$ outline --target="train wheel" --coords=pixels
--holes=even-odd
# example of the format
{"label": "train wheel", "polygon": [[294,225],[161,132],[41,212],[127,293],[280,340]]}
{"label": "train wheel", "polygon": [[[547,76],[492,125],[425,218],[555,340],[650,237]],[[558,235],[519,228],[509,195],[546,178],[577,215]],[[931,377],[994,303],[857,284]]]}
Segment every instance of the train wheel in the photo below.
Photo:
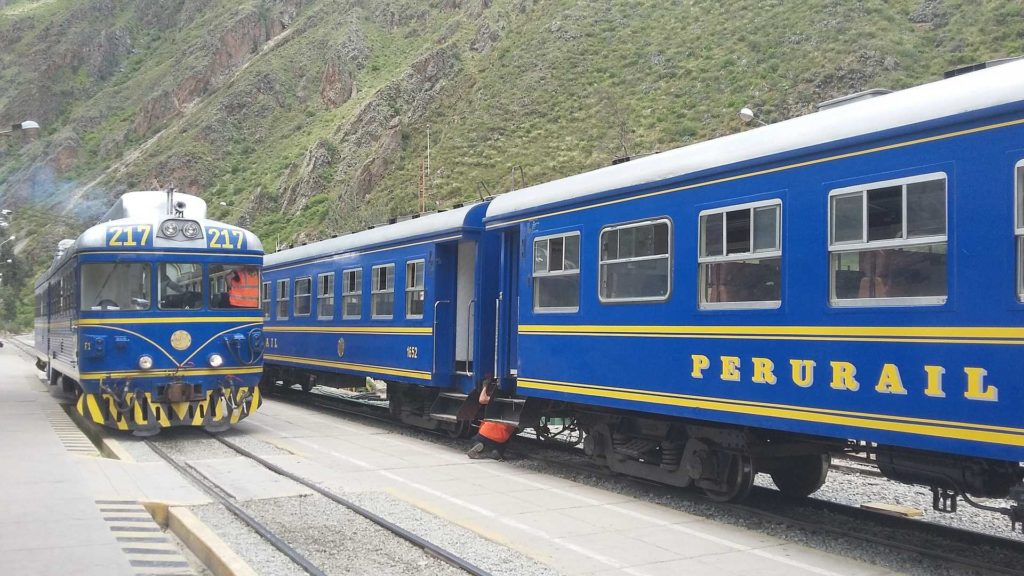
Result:
{"label": "train wheel", "polygon": [[819,489],[825,483],[830,464],[830,455],[827,453],[819,455],[806,455],[787,458],[784,465],[771,472],[771,477],[781,493],[788,497],[795,498],[805,498]]}
{"label": "train wheel", "polygon": [[718,456],[720,463],[726,467],[722,485],[714,488],[707,487],[702,489],[705,495],[710,499],[717,502],[733,502],[742,500],[749,494],[753,486],[755,472],[752,459],[749,455],[730,453],[720,453]]}

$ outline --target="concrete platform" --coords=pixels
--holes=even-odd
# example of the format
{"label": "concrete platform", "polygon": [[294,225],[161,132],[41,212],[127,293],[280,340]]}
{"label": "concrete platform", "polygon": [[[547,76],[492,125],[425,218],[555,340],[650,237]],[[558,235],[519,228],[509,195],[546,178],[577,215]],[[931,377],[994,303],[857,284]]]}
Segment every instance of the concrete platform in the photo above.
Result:
{"label": "concrete platform", "polygon": [[84,576],[152,574],[193,574],[175,547],[135,501],[152,496],[198,499],[180,483],[165,479],[154,485],[153,480],[161,475],[167,476],[170,468],[142,470],[141,466],[102,459],[81,437],[29,360],[11,344],[0,350],[0,460],[0,574],[41,576],[74,574]]}
{"label": "concrete platform", "polygon": [[250,435],[294,454],[270,457],[275,463],[331,489],[350,492],[386,491],[420,508],[508,546],[551,567],[553,572],[570,575],[629,574],[635,576],[651,576],[675,574],[723,576],[752,575],[882,576],[892,571],[762,534],[557,477],[535,473],[509,463],[467,459],[462,452],[442,445],[418,440],[328,414],[319,413],[269,399],[260,410],[227,435]]}

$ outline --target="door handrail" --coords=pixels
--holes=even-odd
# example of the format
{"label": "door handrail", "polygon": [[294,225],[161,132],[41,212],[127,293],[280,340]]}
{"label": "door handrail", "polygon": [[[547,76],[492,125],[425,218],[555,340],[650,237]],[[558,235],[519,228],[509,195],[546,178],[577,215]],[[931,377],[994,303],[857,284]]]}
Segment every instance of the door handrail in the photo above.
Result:
{"label": "door handrail", "polygon": [[500,376],[498,372],[499,364],[499,357],[501,353],[500,346],[500,335],[501,319],[500,315],[501,309],[501,303],[503,299],[503,292],[499,292],[498,297],[495,302],[496,306],[495,315],[495,336],[494,359],[494,378],[500,379]]}
{"label": "door handrail", "polygon": [[437,345],[436,345],[438,321],[438,306],[443,303],[451,304],[451,300],[439,300],[434,302],[433,311],[432,347],[432,364],[431,375],[436,374],[436,359]]}

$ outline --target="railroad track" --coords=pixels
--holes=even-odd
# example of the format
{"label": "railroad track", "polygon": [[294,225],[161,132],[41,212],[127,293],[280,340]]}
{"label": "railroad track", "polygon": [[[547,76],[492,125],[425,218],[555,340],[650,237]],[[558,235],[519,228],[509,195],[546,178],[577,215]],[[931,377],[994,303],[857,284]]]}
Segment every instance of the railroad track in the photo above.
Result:
{"label": "railroad track", "polygon": [[480,568],[450,551],[423,538],[418,535],[403,528],[343,497],[281,467],[222,437],[215,435],[211,435],[223,445],[237,453],[258,463],[273,472],[289,479],[306,487],[381,527],[398,537],[451,565],[475,576],[490,576],[490,573]]}
{"label": "railroad track", "polygon": [[294,563],[312,576],[326,576],[326,572],[323,571],[310,560],[275,533],[271,529],[249,514],[229,497],[216,488],[202,476],[193,470],[186,464],[179,462],[161,448],[157,442],[148,439],[144,442],[151,450],[175,469],[216,501]]}
{"label": "railroad track", "polygon": [[[439,546],[420,536],[401,527],[345,498],[279,466],[225,438],[215,434],[207,433],[213,439],[234,452],[261,465],[271,471],[311,490],[342,506],[439,559],[473,576],[490,576],[489,572],[480,568],[451,551]],[[326,576],[325,572],[269,528],[239,506],[206,478],[192,469],[188,464],[178,461],[159,446],[158,442],[146,439],[146,444],[160,457],[202,489],[216,501],[311,576]]]}
{"label": "railroad track", "polygon": [[[558,469],[568,470],[658,491],[687,501],[719,507],[732,511],[739,517],[754,516],[766,522],[780,524],[814,534],[827,533],[847,541],[852,539],[872,545],[927,557],[945,565],[993,574],[1024,575],[1024,541],[911,518],[889,515],[845,504],[810,497],[797,503],[770,489],[756,486],[752,497],[742,504],[724,504],[707,501],[695,493],[683,491],[659,484],[616,474],[605,468],[584,460],[581,449],[519,436],[514,441],[578,455],[580,459],[566,459],[563,455],[549,456],[535,450],[520,452],[525,459],[544,463]],[[399,430],[409,430],[390,417],[383,406],[369,402],[349,400],[333,394],[309,393],[277,388],[277,397],[289,403],[306,406],[313,406],[322,411],[348,414],[382,423]],[[833,464],[834,469],[847,473],[877,477],[882,475],[857,457],[839,458]],[[1016,558],[1011,563],[987,560],[981,556],[993,558]]]}

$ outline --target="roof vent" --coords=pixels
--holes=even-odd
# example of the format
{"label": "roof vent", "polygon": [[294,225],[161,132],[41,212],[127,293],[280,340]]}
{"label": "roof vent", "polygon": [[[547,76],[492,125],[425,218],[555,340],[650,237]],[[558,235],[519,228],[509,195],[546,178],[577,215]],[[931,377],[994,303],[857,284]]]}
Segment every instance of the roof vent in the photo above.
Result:
{"label": "roof vent", "polygon": [[1007,58],[997,59],[965,66],[949,70],[944,73],[943,78],[949,78],[993,67],[1015,61],[1020,60],[1022,57],[1009,57]]}
{"label": "roof vent", "polygon": [[870,89],[860,92],[843,96],[822,102],[816,105],[816,109],[818,112],[862,101],[892,93],[892,90],[886,89]]}

